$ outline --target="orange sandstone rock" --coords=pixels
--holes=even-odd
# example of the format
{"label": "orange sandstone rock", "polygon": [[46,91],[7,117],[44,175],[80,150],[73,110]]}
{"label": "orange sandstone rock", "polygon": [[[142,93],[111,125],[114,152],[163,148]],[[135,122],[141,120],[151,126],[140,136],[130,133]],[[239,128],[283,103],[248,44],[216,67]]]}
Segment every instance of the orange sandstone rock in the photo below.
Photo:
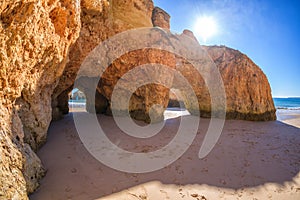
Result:
{"label": "orange sandstone rock", "polygon": [[27,199],[27,193],[32,192],[38,187],[38,180],[43,175],[44,170],[40,161],[33,151],[46,140],[47,130],[51,120],[51,95],[56,85],[58,79],[62,73],[65,65],[69,47],[75,40],[78,36],[80,25],[79,20],[80,8],[75,1],[69,0],[55,1],[5,0],[1,2],[0,11],[1,16],[0,20],[0,56],[1,60],[0,75],[0,124],[0,198],[9,199]]}
{"label": "orange sandstone rock", "polygon": [[152,16],[152,20],[153,26],[157,26],[165,29],[170,29],[170,18],[171,18],[169,14],[167,12],[162,9],[158,7],[156,7],[153,9]]}

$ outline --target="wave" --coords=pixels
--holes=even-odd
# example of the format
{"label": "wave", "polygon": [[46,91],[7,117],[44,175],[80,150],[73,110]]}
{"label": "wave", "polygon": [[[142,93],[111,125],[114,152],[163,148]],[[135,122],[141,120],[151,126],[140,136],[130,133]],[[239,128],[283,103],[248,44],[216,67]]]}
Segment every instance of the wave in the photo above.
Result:
{"label": "wave", "polygon": [[276,107],[277,110],[300,110],[300,107]]}
{"label": "wave", "polygon": [[72,107],[74,107],[81,106],[79,107],[86,106],[86,102],[69,102],[69,106]]}

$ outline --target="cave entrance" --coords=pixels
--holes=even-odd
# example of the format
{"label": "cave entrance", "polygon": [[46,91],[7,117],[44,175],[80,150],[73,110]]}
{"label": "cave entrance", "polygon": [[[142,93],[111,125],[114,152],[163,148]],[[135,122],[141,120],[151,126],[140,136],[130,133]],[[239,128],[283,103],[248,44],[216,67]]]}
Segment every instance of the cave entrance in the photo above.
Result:
{"label": "cave entrance", "polygon": [[70,91],[68,95],[69,97],[68,104],[69,108],[69,112],[86,112],[86,95],[82,91],[77,88],[74,88],[71,92]]}
{"label": "cave entrance", "polygon": [[164,112],[164,120],[166,120],[176,118],[183,116],[191,115],[189,111],[186,108],[186,106],[182,97],[181,94],[180,90],[172,88],[170,91],[169,96],[169,100],[167,108]]}

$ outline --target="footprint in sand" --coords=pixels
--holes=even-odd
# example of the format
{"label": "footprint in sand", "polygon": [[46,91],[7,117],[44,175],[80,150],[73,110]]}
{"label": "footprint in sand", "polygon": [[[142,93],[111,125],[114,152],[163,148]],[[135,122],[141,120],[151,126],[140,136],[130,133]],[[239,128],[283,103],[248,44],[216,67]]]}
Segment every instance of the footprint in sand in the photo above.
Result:
{"label": "footprint in sand", "polygon": [[161,190],[159,191],[165,195],[165,199],[170,199],[170,197],[169,197],[167,192],[163,190]]}
{"label": "footprint in sand", "polygon": [[201,195],[195,194],[191,194],[192,197],[197,199],[198,200],[207,200],[206,197],[205,197]]}

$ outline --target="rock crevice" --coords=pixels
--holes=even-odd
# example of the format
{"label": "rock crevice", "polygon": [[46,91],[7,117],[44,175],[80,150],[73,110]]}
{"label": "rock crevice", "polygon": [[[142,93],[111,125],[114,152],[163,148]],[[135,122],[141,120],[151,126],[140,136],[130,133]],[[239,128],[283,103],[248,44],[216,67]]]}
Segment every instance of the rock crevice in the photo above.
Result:
{"label": "rock crevice", "polygon": [[47,130],[51,120],[51,95],[64,68],[64,64],[66,63],[69,46],[75,41],[78,36],[80,25],[80,8],[73,0],[57,1],[44,1],[16,0],[18,1],[6,0],[1,2],[0,13],[1,13],[0,24],[0,56],[1,60],[0,75],[0,109],[1,113],[0,140],[0,198],[9,199],[27,199],[27,193],[33,192],[38,187],[38,181],[43,175],[45,171],[42,166],[41,162],[34,152],[41,144],[45,142]]}

